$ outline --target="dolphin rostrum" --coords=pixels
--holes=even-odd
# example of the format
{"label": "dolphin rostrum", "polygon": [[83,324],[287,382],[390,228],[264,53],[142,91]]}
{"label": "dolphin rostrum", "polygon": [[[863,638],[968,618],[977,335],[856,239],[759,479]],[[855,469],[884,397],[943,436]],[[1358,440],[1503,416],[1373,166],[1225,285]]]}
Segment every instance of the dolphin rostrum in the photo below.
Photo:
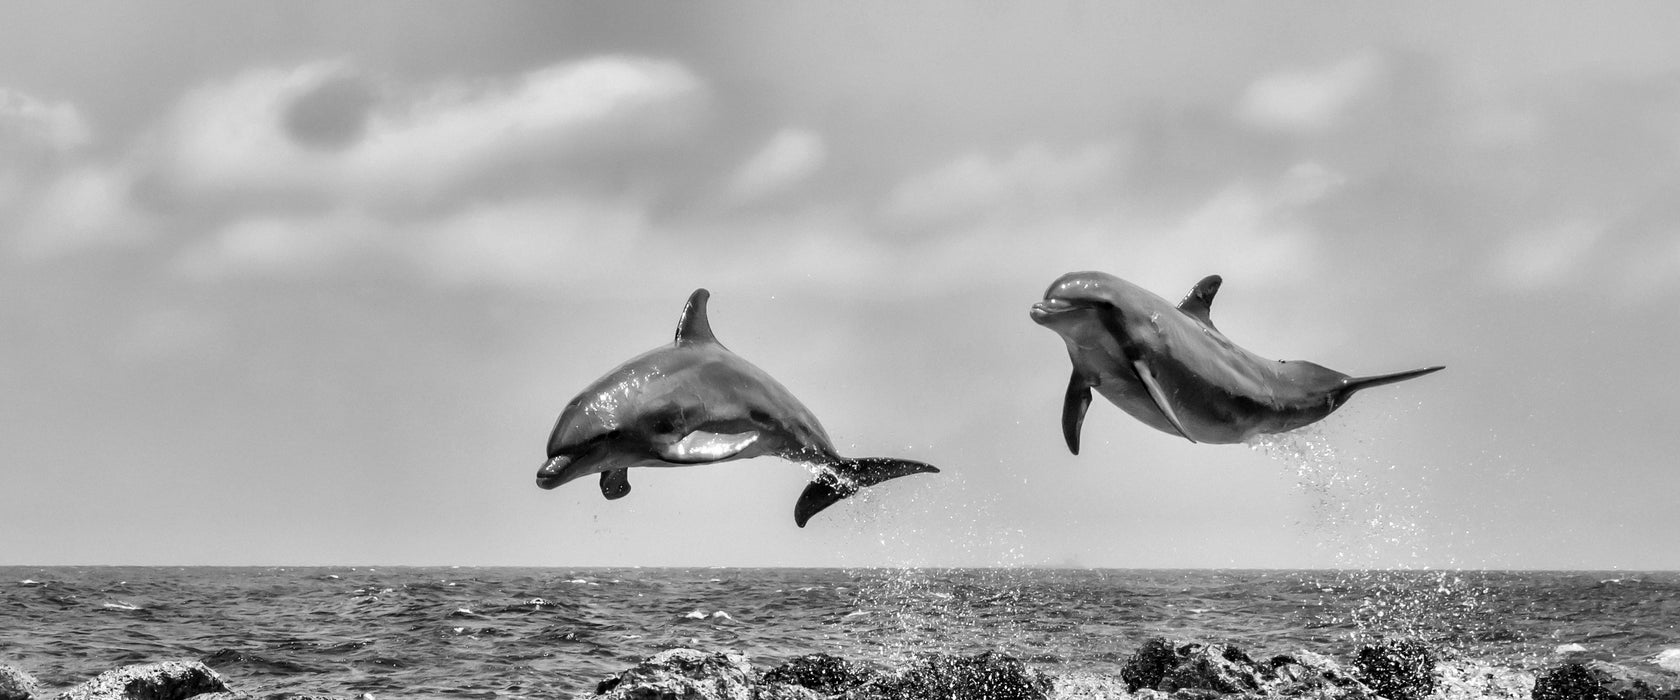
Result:
{"label": "dolphin rostrum", "polygon": [[1069,450],[1078,454],[1081,426],[1094,389],[1130,415],[1156,429],[1200,443],[1238,443],[1258,434],[1286,432],[1326,418],[1359,390],[1418,377],[1444,368],[1436,366],[1384,375],[1353,377],[1307,361],[1270,361],[1232,343],[1211,322],[1210,305],[1223,280],[1217,274],[1202,279],[1176,307],[1159,296],[1119,278],[1099,272],[1073,272],[1058,278],[1031,310],[1032,320],[1058,333],[1067,345],[1073,369],[1064,400],[1062,427]]}
{"label": "dolphin rostrum", "polygon": [[816,467],[817,473],[796,502],[795,521],[801,528],[818,512],[868,486],[910,474],[938,472],[937,468],[920,462],[890,458],[848,458],[838,455],[818,419],[774,378],[724,347],[713,334],[707,316],[708,290],[698,289],[688,298],[672,343],[632,358],[589,386],[567,404],[556,422],[547,447],[548,460],[537,472],[537,485],[548,490],[578,478],[599,472],[601,492],[608,499],[622,498],[630,491],[629,467],[682,467],[769,455]]}

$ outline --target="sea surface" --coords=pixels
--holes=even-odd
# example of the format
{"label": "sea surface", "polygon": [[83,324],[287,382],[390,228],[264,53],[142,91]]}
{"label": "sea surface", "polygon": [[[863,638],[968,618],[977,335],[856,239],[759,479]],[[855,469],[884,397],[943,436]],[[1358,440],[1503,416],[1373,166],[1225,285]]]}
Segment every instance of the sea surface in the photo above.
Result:
{"label": "sea surface", "polygon": [[342,568],[0,567],[0,662],[28,671],[53,688],[66,687],[119,665],[195,657],[218,669],[234,688],[264,698],[288,693],[388,697],[568,698],[592,689],[595,682],[665,648],[736,649],[764,668],[801,654],[824,652],[895,667],[920,652],[1004,651],[1065,679],[1115,676],[1126,658],[1149,636],[1238,644],[1256,656],[1305,648],[1347,660],[1360,642],[1385,636],[1420,636],[1454,655],[1516,673],[1520,678],[1572,651],[1637,667],[1680,645],[1680,573],[997,569]]}

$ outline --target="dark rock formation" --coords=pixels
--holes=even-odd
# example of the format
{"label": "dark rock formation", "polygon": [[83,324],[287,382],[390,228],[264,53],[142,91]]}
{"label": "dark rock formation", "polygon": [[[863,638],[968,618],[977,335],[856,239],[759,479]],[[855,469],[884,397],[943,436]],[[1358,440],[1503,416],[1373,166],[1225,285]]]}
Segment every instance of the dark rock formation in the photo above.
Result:
{"label": "dark rock formation", "polygon": [[948,700],[952,698],[967,700],[1047,700],[1054,689],[1054,682],[1046,675],[1027,666],[1017,659],[993,651],[967,657],[938,654],[925,655],[900,675],[878,677],[845,695],[850,700]]}
{"label": "dark rock formation", "polygon": [[1241,649],[1221,644],[1208,645],[1191,645],[1176,667],[1165,674],[1156,688],[1166,692],[1173,692],[1182,689],[1213,691],[1220,694],[1255,692],[1260,690],[1263,682],[1260,670],[1251,658]]}
{"label": "dark rock formation", "polygon": [[128,666],[105,672],[58,695],[56,700],[182,700],[206,693],[230,692],[221,677],[213,670],[198,661],[166,661],[156,663]]}
{"label": "dark rock formation", "polygon": [[708,653],[690,649],[672,649],[660,653],[617,675],[615,683],[611,678],[601,684],[607,690],[599,696],[608,700],[754,700],[756,675],[751,665],[743,655],[731,653]]}
{"label": "dark rock formation", "polygon": [[1360,679],[1375,692],[1390,700],[1421,700],[1432,693],[1440,682],[1436,668],[1439,658],[1431,646],[1417,639],[1382,640],[1374,644],[1361,646],[1355,653],[1355,664]]}
{"label": "dark rock formation", "polygon": [[1599,660],[1567,660],[1537,675],[1532,693],[1533,700],[1680,700],[1680,677],[1664,674],[1645,673]]}
{"label": "dark rock formation", "polygon": [[1173,642],[1161,637],[1155,637],[1146,640],[1140,647],[1124,664],[1121,671],[1122,680],[1126,682],[1129,691],[1135,691],[1146,688],[1156,688],[1167,674],[1176,668],[1195,645]]}
{"label": "dark rock formation", "polygon": [[1266,675],[1270,683],[1271,693],[1287,697],[1297,696],[1363,698],[1372,695],[1368,687],[1345,670],[1333,659],[1313,652],[1303,650],[1272,657],[1266,664]]}
{"label": "dark rock formation", "polygon": [[1121,674],[1129,692],[1138,698],[1172,697],[1181,700],[1237,695],[1248,697],[1310,697],[1322,700],[1358,700],[1375,696],[1372,690],[1328,657],[1305,651],[1276,656],[1264,661],[1256,661],[1240,648],[1225,644],[1180,643],[1157,637],[1146,640],[1122,667]]}
{"label": "dark rock formation", "polygon": [[38,681],[31,675],[23,671],[0,663],[0,700],[32,700],[41,689]]}
{"label": "dark rock formation", "polygon": [[794,685],[809,689],[822,696],[837,695],[863,684],[876,674],[860,664],[826,654],[812,654],[794,658],[762,675],[762,682],[766,684]]}

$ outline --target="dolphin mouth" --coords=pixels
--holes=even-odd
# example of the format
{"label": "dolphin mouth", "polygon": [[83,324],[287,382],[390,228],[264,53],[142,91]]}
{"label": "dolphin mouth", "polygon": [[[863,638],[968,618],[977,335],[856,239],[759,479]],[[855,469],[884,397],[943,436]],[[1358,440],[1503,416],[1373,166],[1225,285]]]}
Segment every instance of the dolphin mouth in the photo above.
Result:
{"label": "dolphin mouth", "polygon": [[568,482],[584,475],[583,470],[573,468],[577,463],[571,456],[561,455],[550,458],[537,472],[536,482],[539,487],[545,490],[551,490]]}
{"label": "dolphin mouth", "polygon": [[1041,324],[1055,317],[1084,307],[1084,305],[1058,298],[1048,298],[1031,306],[1030,315],[1033,320]]}

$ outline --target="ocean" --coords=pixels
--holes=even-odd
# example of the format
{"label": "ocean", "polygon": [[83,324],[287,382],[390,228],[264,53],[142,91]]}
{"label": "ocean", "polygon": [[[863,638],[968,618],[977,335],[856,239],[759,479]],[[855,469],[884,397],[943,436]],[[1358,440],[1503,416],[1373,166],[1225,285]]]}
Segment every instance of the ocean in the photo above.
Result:
{"label": "ocean", "polygon": [[1635,667],[1680,644],[1680,573],[1578,572],[982,569],[344,568],[0,567],[0,659],[59,689],[121,665],[182,658],[200,659],[222,673],[231,686],[259,698],[288,693],[387,697],[569,698],[590,691],[598,680],[668,647],[742,651],[760,668],[816,651],[896,667],[920,651],[1002,651],[1067,680],[1112,675],[1147,637],[1235,643],[1257,656],[1306,648],[1346,660],[1361,641],[1399,636],[1424,638],[1449,653],[1528,677],[1569,650]]}

